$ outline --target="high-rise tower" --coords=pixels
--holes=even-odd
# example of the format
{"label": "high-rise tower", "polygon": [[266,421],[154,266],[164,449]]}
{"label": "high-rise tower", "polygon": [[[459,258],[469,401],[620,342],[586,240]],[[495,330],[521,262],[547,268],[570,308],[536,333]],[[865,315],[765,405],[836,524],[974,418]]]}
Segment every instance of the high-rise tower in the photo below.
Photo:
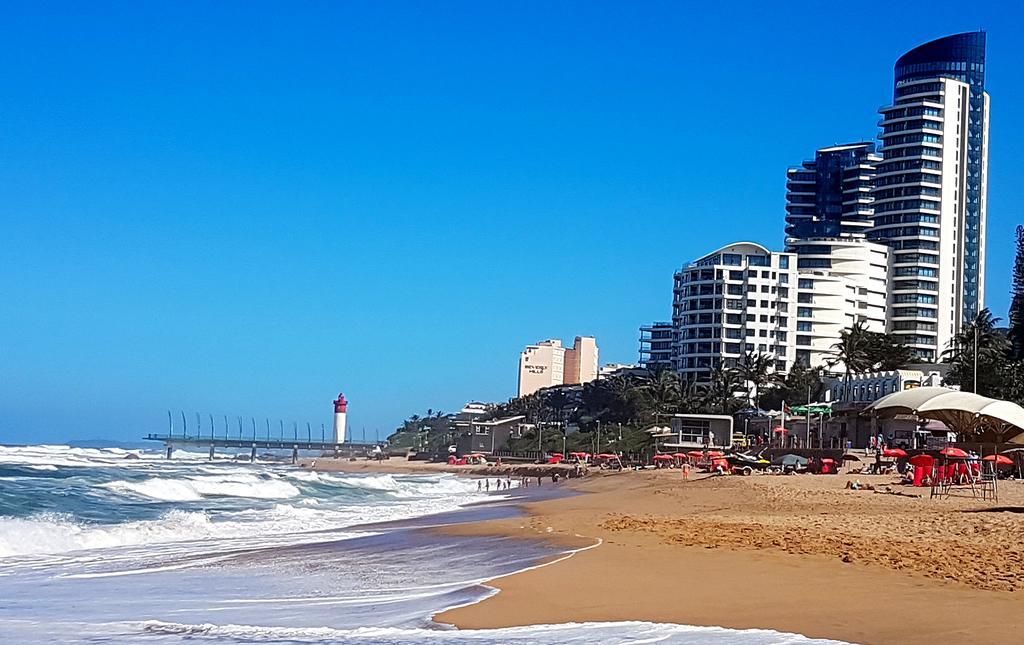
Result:
{"label": "high-rise tower", "polygon": [[985,91],[985,32],[973,32],[944,37],[917,47],[900,58],[895,65],[894,103],[881,109],[881,160],[878,164],[874,192],[874,225],[868,236],[891,247],[893,269],[888,296],[889,328],[923,360],[937,361],[954,335],[984,307],[984,275],[987,202],[989,96]]}

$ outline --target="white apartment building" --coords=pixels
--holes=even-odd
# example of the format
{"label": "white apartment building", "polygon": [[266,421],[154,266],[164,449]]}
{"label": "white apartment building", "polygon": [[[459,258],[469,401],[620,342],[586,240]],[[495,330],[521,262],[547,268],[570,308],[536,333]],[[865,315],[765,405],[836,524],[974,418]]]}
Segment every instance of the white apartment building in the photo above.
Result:
{"label": "white apartment building", "polygon": [[562,384],[564,379],[565,349],[559,339],[542,341],[526,347],[520,356],[518,391],[519,397],[531,394],[543,388]]}
{"label": "white apartment building", "polygon": [[686,379],[703,381],[715,369],[735,367],[747,352],[773,355],[775,371],[787,372],[795,360],[795,347],[792,341],[797,277],[795,255],[787,253],[775,253],[756,243],[738,242],[721,248],[691,263],[675,274],[672,324],[674,329],[673,367]]}
{"label": "white apartment building", "polygon": [[675,274],[673,322],[641,326],[641,364],[652,370],[670,367],[689,380],[703,380],[715,369],[736,367],[747,352],[774,355],[775,371],[786,372],[797,362],[814,367],[841,369],[834,361],[834,346],[842,330],[860,321],[871,331],[885,331],[888,247],[852,238],[790,240],[793,252],[773,252],[755,242],[735,242],[695,261]]}
{"label": "white apartment building", "polygon": [[842,369],[841,365],[835,363],[833,347],[838,340],[841,332],[859,322],[869,331],[881,333],[886,331],[886,299],[889,269],[889,251],[887,247],[856,238],[818,238],[807,240],[789,240],[787,248],[797,254],[797,295],[795,333],[796,360],[806,365],[831,369]]}
{"label": "white apartment building", "polygon": [[921,45],[898,59],[895,68],[894,104],[881,108],[882,161],[878,164],[874,192],[874,224],[868,236],[892,248],[893,275],[889,296],[889,330],[924,360],[936,362],[965,322],[972,320],[984,306],[985,231],[987,214],[988,136],[989,95],[984,90],[985,56],[985,33],[975,32],[946,37]]}
{"label": "white apartment building", "polygon": [[518,397],[532,394],[543,388],[566,384],[581,384],[595,380],[598,376],[599,349],[593,336],[577,336],[571,349],[564,347],[561,340],[555,339],[542,341],[534,345],[527,346],[520,355],[518,386]]}

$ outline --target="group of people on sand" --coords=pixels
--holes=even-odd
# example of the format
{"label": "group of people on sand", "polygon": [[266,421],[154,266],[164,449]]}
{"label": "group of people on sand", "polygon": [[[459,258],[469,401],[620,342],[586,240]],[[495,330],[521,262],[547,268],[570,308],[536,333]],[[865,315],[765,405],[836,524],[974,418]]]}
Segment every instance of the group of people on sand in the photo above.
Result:
{"label": "group of people on sand", "polygon": [[[512,487],[512,481],[508,476],[504,479],[498,478],[494,480],[494,489],[498,491],[503,490],[510,490]],[[489,492],[491,489],[491,480],[488,478],[481,480],[477,479],[477,491],[485,491]]]}
{"label": "group of people on sand", "polygon": [[[506,475],[504,479],[500,478],[495,479],[493,485],[490,478],[477,479],[477,490],[481,492],[490,492],[492,489],[497,491],[510,490],[513,486],[513,481],[510,475]],[[517,477],[518,487],[526,488],[532,485],[541,486],[548,475],[544,475],[530,476],[525,475]],[[565,473],[553,472],[549,475],[552,483],[557,484],[566,479],[577,477],[582,477],[582,472],[578,469],[574,471],[569,471]]]}

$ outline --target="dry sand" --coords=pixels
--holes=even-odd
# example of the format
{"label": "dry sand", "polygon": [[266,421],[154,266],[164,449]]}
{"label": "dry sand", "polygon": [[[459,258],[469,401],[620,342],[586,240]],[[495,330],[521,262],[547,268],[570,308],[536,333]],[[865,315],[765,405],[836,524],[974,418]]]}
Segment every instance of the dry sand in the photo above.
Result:
{"label": "dry sand", "polygon": [[462,534],[491,534],[553,539],[573,547],[601,544],[554,564],[492,581],[501,592],[478,604],[441,613],[435,619],[469,629],[577,621],[640,620],[743,628],[765,628],[862,643],[889,643],[982,642],[1024,642],[1024,512],[1024,483],[1010,482],[1000,486],[1000,504],[963,499],[929,500],[927,490],[893,486],[893,490],[924,496],[919,498],[843,489],[848,478],[880,485],[892,483],[891,477],[793,476],[711,477],[683,482],[679,470],[613,473],[573,483],[584,495],[525,504],[526,517],[450,527],[445,531]]}

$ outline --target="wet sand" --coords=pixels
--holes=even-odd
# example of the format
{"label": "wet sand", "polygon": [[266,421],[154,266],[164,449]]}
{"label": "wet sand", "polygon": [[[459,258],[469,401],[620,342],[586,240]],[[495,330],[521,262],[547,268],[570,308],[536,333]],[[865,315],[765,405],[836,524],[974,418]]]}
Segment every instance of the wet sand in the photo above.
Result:
{"label": "wet sand", "polygon": [[500,578],[490,583],[501,591],[484,602],[438,614],[436,620],[469,629],[580,621],[640,620],[738,628],[764,628],[861,643],[930,643],[966,639],[972,642],[1020,642],[1024,628],[1024,483],[1001,484],[999,505],[968,499],[929,500],[927,490],[892,485],[893,490],[922,498],[843,489],[852,477],[881,486],[893,483],[891,477],[797,476],[710,477],[683,482],[678,470],[597,474],[570,485],[588,494],[524,504],[525,516],[443,528],[449,534],[545,538],[575,548],[600,544],[550,566]]}

